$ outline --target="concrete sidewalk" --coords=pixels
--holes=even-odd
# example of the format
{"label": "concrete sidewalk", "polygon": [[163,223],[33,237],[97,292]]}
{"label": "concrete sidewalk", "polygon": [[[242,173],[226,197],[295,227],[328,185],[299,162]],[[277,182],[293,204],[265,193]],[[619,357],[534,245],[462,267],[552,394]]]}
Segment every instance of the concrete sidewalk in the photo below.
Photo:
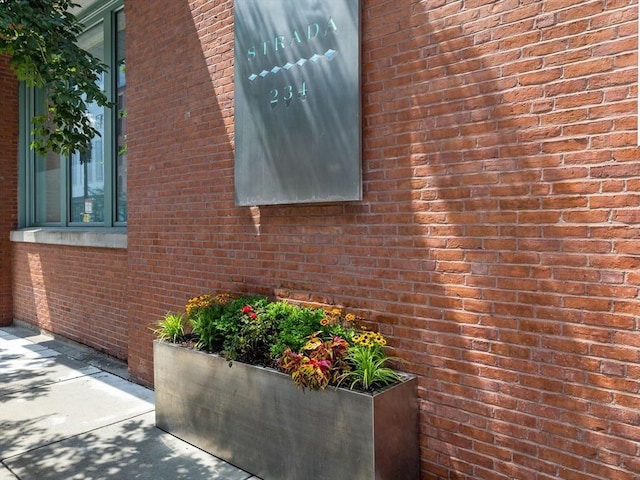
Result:
{"label": "concrete sidewalk", "polygon": [[214,480],[260,480],[250,474],[224,462],[156,428],[154,424],[154,391],[128,381],[126,367],[123,363],[80,346],[51,338],[20,327],[2,327],[0,331],[0,480],[41,480],[156,479],[187,480],[201,479]]}

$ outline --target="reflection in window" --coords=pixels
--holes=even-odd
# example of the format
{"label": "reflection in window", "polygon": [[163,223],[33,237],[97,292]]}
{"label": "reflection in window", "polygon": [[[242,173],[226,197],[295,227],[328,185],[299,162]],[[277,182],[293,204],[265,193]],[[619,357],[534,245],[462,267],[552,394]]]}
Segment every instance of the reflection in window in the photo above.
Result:
{"label": "reflection in window", "polygon": [[61,221],[60,202],[61,196],[60,185],[60,173],[61,164],[59,155],[51,153],[45,157],[38,156],[36,159],[35,172],[35,192],[36,190],[35,202],[36,208],[35,217],[38,224],[56,223]]}
{"label": "reflection in window", "polygon": [[116,221],[123,222],[127,220],[127,125],[126,84],[125,45],[125,22],[124,11],[117,12],[116,21],[117,29],[116,52],[117,81],[116,89],[117,95],[116,150],[117,148],[116,157]]}
{"label": "reflection in window", "polygon": [[[71,193],[70,222],[104,222],[104,160],[103,139],[105,134],[104,123],[104,108],[99,106],[95,103],[89,103],[88,108],[88,116],[93,128],[100,133],[92,139],[90,149],[85,152],[77,152],[72,155],[71,162]],[[104,38],[103,25],[99,24],[82,34],[79,38],[79,45],[104,63]],[[104,75],[101,75],[98,84],[104,90]]]}

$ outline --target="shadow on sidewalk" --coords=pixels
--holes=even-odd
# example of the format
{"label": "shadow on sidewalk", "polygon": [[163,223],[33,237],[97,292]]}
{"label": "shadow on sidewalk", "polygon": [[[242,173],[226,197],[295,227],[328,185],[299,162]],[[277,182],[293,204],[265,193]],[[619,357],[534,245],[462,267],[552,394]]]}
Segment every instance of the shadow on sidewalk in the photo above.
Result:
{"label": "shadow on sidewalk", "polygon": [[61,354],[53,348],[59,345],[65,350],[73,347],[20,328],[9,327],[0,329],[0,478],[27,480],[169,479],[174,480],[243,480],[255,477],[200,450],[155,427],[154,398],[153,391],[77,359],[93,357],[93,353],[80,350]]}

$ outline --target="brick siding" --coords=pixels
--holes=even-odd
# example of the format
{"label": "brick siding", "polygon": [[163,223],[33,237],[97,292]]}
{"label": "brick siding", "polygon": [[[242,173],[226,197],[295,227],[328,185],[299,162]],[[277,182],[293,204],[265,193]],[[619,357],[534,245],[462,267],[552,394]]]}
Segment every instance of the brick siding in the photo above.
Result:
{"label": "brick siding", "polygon": [[[342,305],[369,319],[389,338],[394,354],[406,360],[405,368],[419,376],[422,479],[491,480],[632,480],[640,477],[640,398],[639,273],[640,166],[637,136],[638,3],[631,0],[529,0],[362,0],[363,201],[340,204],[236,208],[233,197],[233,1],[126,1],[127,31],[129,202],[128,255],[46,246],[14,246],[16,316],[47,324],[45,309],[55,306],[56,320],[48,325],[96,344],[118,337],[111,349],[128,355],[131,373],[144,383],[152,383],[152,335],[148,327],[168,310],[180,309],[190,295],[210,291],[254,292],[311,303]],[[38,257],[42,268],[62,276],[60,282],[38,291]]]}
{"label": "brick siding", "polygon": [[302,301],[343,305],[373,320],[390,339],[395,354],[406,360],[406,368],[420,376],[422,479],[633,479],[640,475],[639,449],[640,361],[638,326],[640,165],[636,146],[637,6],[627,1],[456,1],[364,0],[362,18],[363,58],[363,143],[364,201],[347,204],[236,208],[233,201],[233,42],[232,2],[128,2],[130,121],[129,317],[131,324],[130,363],[134,373],[151,382],[151,336],[145,326],[169,309],[179,309],[191,294],[215,290],[253,291]]}
{"label": "brick siding", "polygon": [[12,324],[12,319],[11,268],[11,244],[9,240],[10,231],[17,226],[17,166],[18,144],[18,82],[9,67],[8,58],[0,55],[0,273],[0,326]]}
{"label": "brick siding", "polygon": [[110,354],[121,359],[127,359],[128,335],[125,298],[127,281],[127,251],[119,250],[24,243],[13,243],[13,289],[15,318]]}

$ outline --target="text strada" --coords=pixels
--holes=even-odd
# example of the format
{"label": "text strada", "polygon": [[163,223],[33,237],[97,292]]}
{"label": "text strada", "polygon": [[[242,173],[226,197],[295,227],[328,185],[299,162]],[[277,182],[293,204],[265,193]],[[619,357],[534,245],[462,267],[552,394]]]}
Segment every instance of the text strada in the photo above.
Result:
{"label": "text strada", "polygon": [[277,52],[283,50],[288,46],[309,42],[318,38],[324,38],[331,34],[338,34],[338,28],[333,18],[331,16],[323,26],[318,23],[309,23],[303,30],[294,29],[289,36],[277,34],[270,38],[251,46],[247,50],[247,58],[249,61],[254,60],[259,56],[265,56],[272,52]]}

